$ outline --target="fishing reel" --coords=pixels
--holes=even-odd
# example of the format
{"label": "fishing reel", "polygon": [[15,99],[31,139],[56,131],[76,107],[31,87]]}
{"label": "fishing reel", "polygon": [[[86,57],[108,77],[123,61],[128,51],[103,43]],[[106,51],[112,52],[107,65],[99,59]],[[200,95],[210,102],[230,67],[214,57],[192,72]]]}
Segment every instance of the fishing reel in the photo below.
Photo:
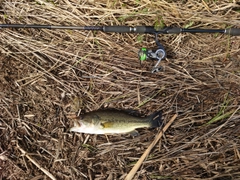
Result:
{"label": "fishing reel", "polygon": [[138,55],[140,62],[141,63],[146,60],[150,59],[153,60],[157,60],[157,62],[154,66],[151,71],[152,73],[156,73],[160,71],[163,68],[160,66],[159,65],[162,59],[164,59],[166,55],[166,52],[164,48],[160,43],[157,38],[158,34],[156,34],[155,43],[156,41],[157,47],[155,50],[151,50],[146,48],[141,48],[138,53]]}

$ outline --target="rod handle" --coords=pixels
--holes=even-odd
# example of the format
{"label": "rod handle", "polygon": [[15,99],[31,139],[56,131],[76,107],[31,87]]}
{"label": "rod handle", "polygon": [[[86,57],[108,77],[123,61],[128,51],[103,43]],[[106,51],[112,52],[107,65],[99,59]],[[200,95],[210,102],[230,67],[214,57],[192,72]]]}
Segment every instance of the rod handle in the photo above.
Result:
{"label": "rod handle", "polygon": [[134,27],[124,26],[103,26],[103,31],[105,32],[109,32],[124,33],[156,33],[156,29],[152,26],[138,26]]}
{"label": "rod handle", "polygon": [[240,36],[240,29],[238,28],[230,28],[225,30],[225,34],[228,34],[234,36]]}
{"label": "rod handle", "polygon": [[166,27],[164,30],[165,33],[168,34],[177,34],[181,33],[183,29],[178,27]]}
{"label": "rod handle", "polygon": [[130,27],[126,26],[104,26],[103,29],[104,32],[109,32],[124,33],[129,33],[130,31]]}

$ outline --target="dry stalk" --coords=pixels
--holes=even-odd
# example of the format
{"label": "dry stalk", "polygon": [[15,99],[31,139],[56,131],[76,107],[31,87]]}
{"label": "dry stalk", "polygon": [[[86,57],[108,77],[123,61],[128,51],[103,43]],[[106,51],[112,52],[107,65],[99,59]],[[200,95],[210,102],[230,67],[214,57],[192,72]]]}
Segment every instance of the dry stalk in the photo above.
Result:
{"label": "dry stalk", "polygon": [[41,165],[32,158],[31,159],[31,155],[30,157],[27,152],[18,145],[17,146],[19,150],[20,150],[23,155],[23,156],[27,157],[28,160],[32,162],[35,166],[45,174],[51,179],[53,180],[57,180],[50,172],[45,169],[46,168],[41,167]]}
{"label": "dry stalk", "polygon": [[159,133],[154,140],[148,147],[145,151],[143,155],[142,155],[134,166],[128,174],[125,179],[126,180],[131,180],[133,178],[137,171],[139,169],[143,162],[147,157],[152,149],[157,143],[162,136],[167,130],[171,125],[177,117],[177,114],[175,114],[170,120]]}

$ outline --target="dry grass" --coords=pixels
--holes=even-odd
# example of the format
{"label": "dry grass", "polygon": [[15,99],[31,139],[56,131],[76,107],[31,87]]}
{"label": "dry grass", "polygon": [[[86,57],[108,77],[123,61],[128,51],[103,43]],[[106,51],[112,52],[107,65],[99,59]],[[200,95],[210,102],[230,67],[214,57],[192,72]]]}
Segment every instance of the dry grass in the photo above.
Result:
{"label": "dry grass", "polygon": [[[175,113],[180,114],[143,163],[134,179],[236,179],[240,178],[240,115],[239,111],[240,103],[240,38],[217,34],[194,34],[160,35],[159,39],[168,51],[167,59],[161,62],[165,70],[157,74],[150,73],[153,62],[145,62],[141,68],[136,56],[140,47],[155,48],[154,38],[150,35],[128,34],[106,34],[102,32],[32,29],[0,29],[0,91],[0,179],[49,179],[52,174],[52,179],[124,179],[133,166],[152,142],[157,133],[154,129],[140,129],[140,136],[133,138],[128,135],[108,136],[109,143],[105,136],[69,133],[68,129],[72,126],[72,120],[67,118],[69,114],[79,111],[89,111],[105,107],[112,107],[120,109],[134,109],[146,115],[160,108],[164,114],[165,125]],[[235,1],[200,0],[176,1],[96,1],[92,0],[80,1],[73,0],[55,1],[36,0],[32,2],[24,0],[16,1],[2,0],[0,4],[0,15],[1,23],[14,23],[68,25],[127,25],[132,26],[161,24],[194,28],[224,28],[232,26],[240,28],[240,4]]]}

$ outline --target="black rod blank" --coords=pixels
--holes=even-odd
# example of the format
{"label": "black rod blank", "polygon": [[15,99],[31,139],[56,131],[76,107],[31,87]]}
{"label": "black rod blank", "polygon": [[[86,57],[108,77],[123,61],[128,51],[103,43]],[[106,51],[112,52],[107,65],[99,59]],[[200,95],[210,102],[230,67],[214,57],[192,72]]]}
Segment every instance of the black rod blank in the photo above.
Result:
{"label": "black rod blank", "polygon": [[102,32],[103,28],[102,26],[60,26],[44,25],[27,24],[0,24],[0,28],[28,28],[45,29],[64,29],[81,30],[101,30]]}
{"label": "black rod blank", "polygon": [[94,30],[106,32],[127,33],[137,33],[158,34],[169,34],[190,33],[221,33],[230,35],[235,36],[240,36],[240,29],[238,28],[218,29],[191,29],[175,27],[166,27],[162,29],[152,26],[138,26],[134,27],[124,26],[61,26],[45,25],[25,24],[0,24],[0,28],[33,28],[42,29],[40,28],[47,29],[62,29],[83,30]]}

